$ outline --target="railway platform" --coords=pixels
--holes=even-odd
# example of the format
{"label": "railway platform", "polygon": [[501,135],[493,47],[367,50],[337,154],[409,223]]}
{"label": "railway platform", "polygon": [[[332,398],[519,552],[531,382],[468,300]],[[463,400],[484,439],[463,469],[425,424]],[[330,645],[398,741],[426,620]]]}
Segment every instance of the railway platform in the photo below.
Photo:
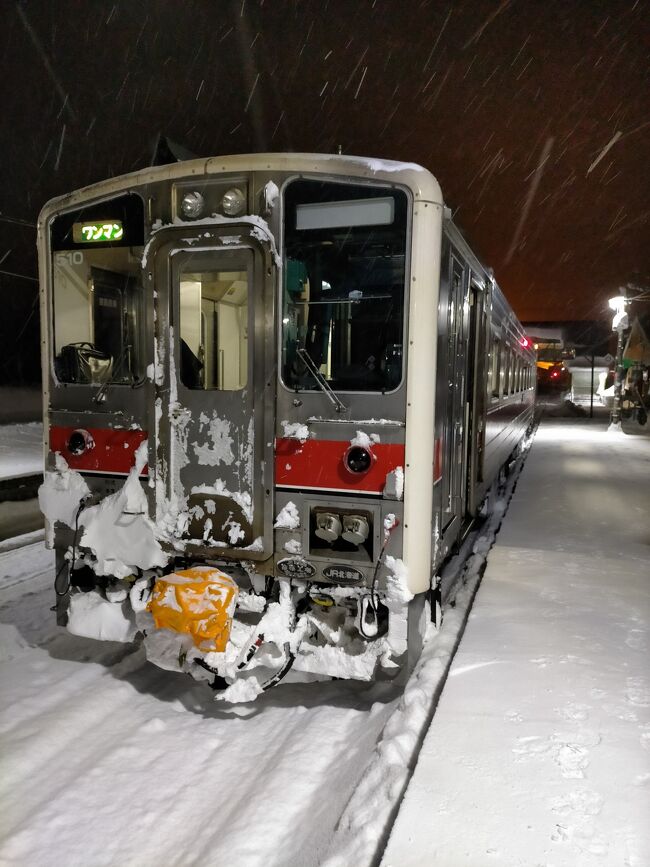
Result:
{"label": "railway platform", "polygon": [[382,867],[483,867],[487,865],[575,867],[612,864],[640,867],[650,863],[650,690],[648,640],[650,617],[650,438],[607,432],[607,420],[548,419],[540,425],[487,565],[469,620],[382,858]]}
{"label": "railway platform", "polygon": [[[43,479],[43,427],[41,422],[0,424],[0,542],[22,534],[35,531],[43,527],[43,522],[37,499],[38,488]],[[2,410],[5,416],[8,410]]]}

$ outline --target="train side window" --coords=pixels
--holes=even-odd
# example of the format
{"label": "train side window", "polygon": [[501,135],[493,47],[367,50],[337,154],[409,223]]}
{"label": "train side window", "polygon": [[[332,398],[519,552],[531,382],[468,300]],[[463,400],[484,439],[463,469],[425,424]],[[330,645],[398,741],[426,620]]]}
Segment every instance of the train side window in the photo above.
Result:
{"label": "train side window", "polygon": [[490,392],[493,399],[498,399],[500,395],[500,363],[501,359],[500,344],[499,338],[493,336],[492,344],[492,348],[490,356]]}
{"label": "train side window", "polygon": [[241,390],[246,386],[248,374],[248,305],[249,283],[247,270],[215,270],[195,272],[181,271],[179,283],[180,335],[180,377],[183,384],[189,389],[215,389],[227,391]]}
{"label": "train side window", "polygon": [[501,344],[501,396],[507,396],[509,384],[509,353],[508,348],[505,344]]}

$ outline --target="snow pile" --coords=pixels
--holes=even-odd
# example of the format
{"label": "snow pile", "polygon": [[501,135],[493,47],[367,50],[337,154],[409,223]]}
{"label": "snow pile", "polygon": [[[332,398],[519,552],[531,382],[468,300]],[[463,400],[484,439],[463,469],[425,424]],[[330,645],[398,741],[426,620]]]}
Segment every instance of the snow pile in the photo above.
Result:
{"label": "snow pile", "polygon": [[278,187],[273,181],[268,181],[264,188],[264,197],[266,206],[270,212],[275,208],[278,202],[280,194]]}
{"label": "snow pile", "polygon": [[390,513],[385,516],[383,523],[383,537],[385,542],[389,538],[390,534],[394,528],[398,524],[398,520],[394,513]]}
{"label": "snow pile", "polygon": [[388,573],[386,580],[386,604],[390,611],[398,613],[404,608],[402,607],[412,600],[414,595],[408,588],[408,568],[401,559],[389,555],[385,557],[385,563]]}
{"label": "snow pile", "polygon": [[298,440],[302,445],[310,438],[310,434],[308,426],[297,422],[293,423],[283,420],[282,422],[283,436],[286,438]]}
{"label": "snow pile", "polygon": [[302,546],[299,540],[295,539],[289,539],[283,546],[285,551],[292,555],[302,555]]}
{"label": "snow pile", "polygon": [[285,529],[296,530],[300,525],[300,519],[298,510],[295,504],[290,500],[282,509],[276,518],[274,525],[274,529]]}
{"label": "snow pile", "polygon": [[263,691],[262,687],[256,677],[242,677],[237,680],[225,690],[216,696],[217,700],[221,700],[233,704],[250,702],[255,700]]}
{"label": "snow pile", "polygon": [[357,431],[355,436],[350,441],[350,445],[353,447],[361,447],[370,450],[373,445],[380,442],[380,436],[375,433],[369,435],[362,431]]}
{"label": "snow pile", "polygon": [[394,469],[395,480],[396,500],[402,500],[403,496],[404,486],[404,468],[400,466]]}
{"label": "snow pile", "polygon": [[75,471],[69,469],[68,464],[58,451],[55,456],[55,464],[56,470],[52,472],[48,471],[44,472],[44,480],[38,491],[39,506],[46,519],[46,532],[47,544],[51,546],[54,540],[54,524],[58,521],[70,527],[74,527],[76,515],[81,502],[90,492],[88,486],[82,476]]}
{"label": "snow pile", "polygon": [[134,640],[137,630],[133,617],[129,613],[125,606],[109,601],[96,591],[91,591],[87,593],[73,593],[70,598],[67,628],[70,633],[78,636],[108,641],[124,642],[128,643]]}
{"label": "snow pile", "polygon": [[357,639],[354,646],[347,644],[340,646],[328,644],[321,646],[314,646],[307,649],[303,644],[302,652],[294,665],[295,671],[318,674],[323,676],[361,681],[370,681],[374,677],[379,656],[387,652],[386,643],[381,639],[374,642],[365,642]]}
{"label": "snow pile", "polygon": [[155,528],[147,513],[148,509],[147,499],[139,479],[139,475],[147,461],[148,441],[144,440],[135,452],[135,463],[122,489],[82,512],[79,523],[84,529],[80,544],[92,551],[96,558],[93,567],[96,574],[124,578],[132,574],[135,569],[147,569],[165,566],[168,559],[154,536]]}
{"label": "snow pile", "polygon": [[232,448],[233,440],[231,433],[231,424],[228,420],[220,418],[215,412],[211,420],[202,412],[199,421],[199,431],[202,432],[207,425],[208,443],[200,445],[196,442],[191,443],[200,465],[215,466],[221,463],[225,465],[231,465],[235,459]]}

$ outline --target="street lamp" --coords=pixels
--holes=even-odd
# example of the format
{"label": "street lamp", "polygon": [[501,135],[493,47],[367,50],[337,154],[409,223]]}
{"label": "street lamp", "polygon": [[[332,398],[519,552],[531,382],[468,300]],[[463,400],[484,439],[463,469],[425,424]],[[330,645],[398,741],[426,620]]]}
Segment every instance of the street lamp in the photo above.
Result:
{"label": "street lamp", "polygon": [[628,316],[626,310],[628,299],[622,294],[609,299],[608,303],[610,308],[614,313],[612,329],[617,331],[617,342],[616,367],[614,389],[614,401],[611,414],[610,427],[621,428],[622,404],[622,390],[625,373],[623,361],[624,341],[624,332],[628,325]]}

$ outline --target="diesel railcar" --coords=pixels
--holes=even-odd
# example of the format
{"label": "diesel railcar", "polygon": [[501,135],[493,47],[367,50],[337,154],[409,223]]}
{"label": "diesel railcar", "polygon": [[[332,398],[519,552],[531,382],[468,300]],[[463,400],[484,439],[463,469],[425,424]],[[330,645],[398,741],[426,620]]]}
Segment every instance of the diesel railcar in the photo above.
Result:
{"label": "diesel railcar", "polygon": [[440,569],[533,420],[536,359],[520,325],[494,279],[455,227],[433,174],[418,165],[346,156],[286,153],[215,157],[150,168],[88,187],[47,203],[39,218],[46,473],[40,496],[49,545],[56,549],[57,620],[75,634],[120,641],[143,639],[148,657],[158,665],[206,680],[228,700],[249,700],[283,678],[400,678],[417,655],[429,610],[437,617]]}

